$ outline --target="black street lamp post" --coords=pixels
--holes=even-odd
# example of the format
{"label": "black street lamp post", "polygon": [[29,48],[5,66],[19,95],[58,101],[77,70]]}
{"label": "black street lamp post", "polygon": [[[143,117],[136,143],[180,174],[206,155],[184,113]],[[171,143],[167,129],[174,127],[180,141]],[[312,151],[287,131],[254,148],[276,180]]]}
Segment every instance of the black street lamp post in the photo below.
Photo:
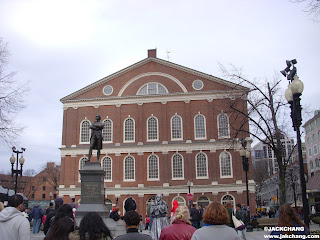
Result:
{"label": "black street lamp post", "polygon": [[247,232],[252,232],[253,230],[253,228],[250,223],[250,210],[249,197],[248,180],[249,162],[250,152],[246,147],[247,142],[245,139],[242,143],[242,147],[240,150],[240,155],[242,158],[243,171],[245,171],[246,182],[246,186],[247,204],[247,213],[249,217],[249,222],[247,226],[245,227],[247,228]]}
{"label": "black street lamp post", "polygon": [[299,159],[300,175],[302,198],[303,204],[303,208],[304,222],[309,229],[309,206],[307,197],[306,192],[306,184],[304,170],[304,166],[302,154],[300,127],[302,123],[301,110],[300,97],[303,91],[304,87],[303,82],[299,78],[296,73],[297,73],[297,68],[293,65],[297,63],[296,59],[290,60],[286,60],[287,68],[280,72],[287,78],[289,82],[289,86],[285,92],[285,97],[290,105],[291,111],[291,115],[294,131],[296,131],[297,137],[298,153]]}
{"label": "black street lamp post", "polygon": [[[11,165],[11,176],[13,177],[14,173],[16,175],[15,186],[15,194],[17,193],[18,183],[18,175],[22,176],[22,167],[25,161],[24,157],[23,157],[23,152],[27,149],[25,148],[21,148],[21,151],[15,149],[17,148],[15,146],[11,148],[14,154],[15,152],[17,156],[17,162],[13,153],[12,155],[10,159]],[[20,171],[18,168],[18,158],[20,165]],[[16,168],[14,171],[14,164],[16,161]],[[22,156],[19,158],[19,154],[22,154]]]}
{"label": "black street lamp post", "polygon": [[[191,187],[191,183],[188,179],[187,183],[188,187],[188,193],[190,194],[191,193],[190,189]],[[191,202],[189,199],[189,209],[191,209]]]}

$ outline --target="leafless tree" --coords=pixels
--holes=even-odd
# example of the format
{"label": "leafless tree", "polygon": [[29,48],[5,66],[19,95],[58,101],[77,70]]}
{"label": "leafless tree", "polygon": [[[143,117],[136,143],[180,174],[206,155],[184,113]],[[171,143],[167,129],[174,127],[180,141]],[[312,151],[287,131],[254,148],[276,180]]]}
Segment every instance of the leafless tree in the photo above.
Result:
{"label": "leafless tree", "polygon": [[316,22],[320,22],[320,0],[291,0],[291,2],[298,3],[306,3],[305,9],[304,11],[308,13],[308,15],[312,17],[312,20]]}
{"label": "leafless tree", "polygon": [[254,168],[253,166],[254,179],[256,183],[256,191],[259,192],[260,192],[266,179],[267,179],[269,175],[268,174],[268,165],[267,160],[259,160],[261,161],[256,161]]}
{"label": "leafless tree", "polygon": [[16,138],[23,129],[23,126],[18,125],[14,120],[18,112],[19,112],[25,107],[23,103],[23,97],[28,91],[28,83],[21,84],[13,78],[17,74],[14,72],[7,72],[7,68],[9,57],[9,53],[7,48],[7,44],[0,37],[0,140],[9,145],[11,145]]}
{"label": "leafless tree", "polygon": [[[275,76],[273,81],[269,82],[266,80],[262,82],[255,79],[251,81],[244,77],[242,71],[231,65],[230,70],[220,64],[220,68],[226,78],[242,86],[246,86],[249,90],[249,94],[245,93],[243,94],[242,98],[247,98],[247,106],[240,108],[237,100],[230,100],[229,105],[231,110],[230,117],[231,119],[235,119],[237,124],[231,125],[231,126],[237,134],[248,133],[253,137],[270,147],[273,151],[277,160],[279,168],[279,183],[280,205],[284,204],[286,202],[285,187],[285,179],[287,162],[283,157],[281,139],[281,134],[287,130],[287,126],[292,125],[288,120],[289,113],[288,112],[289,108],[287,107],[282,93],[280,93],[281,88],[279,86],[280,81],[279,76]],[[249,129],[246,128],[249,121]]]}

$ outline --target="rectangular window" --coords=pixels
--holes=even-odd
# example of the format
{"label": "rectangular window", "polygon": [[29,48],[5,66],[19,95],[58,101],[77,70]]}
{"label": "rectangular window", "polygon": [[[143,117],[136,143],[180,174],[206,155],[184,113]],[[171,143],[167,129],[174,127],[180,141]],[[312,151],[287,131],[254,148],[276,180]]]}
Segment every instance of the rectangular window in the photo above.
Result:
{"label": "rectangular window", "polygon": [[43,176],[43,182],[46,182],[47,181],[45,176],[44,178]]}
{"label": "rectangular window", "polygon": [[53,196],[55,200],[56,199],[57,195],[58,194],[54,194]]}
{"label": "rectangular window", "polygon": [[46,186],[43,186],[43,191],[47,190],[46,189]]}
{"label": "rectangular window", "polygon": [[35,190],[35,186],[33,186],[30,188],[34,191]]}
{"label": "rectangular window", "polygon": [[318,153],[318,149],[317,145],[314,145],[314,155],[317,155]]}
{"label": "rectangular window", "polygon": [[42,199],[45,199],[46,197],[46,195],[44,194],[42,194]]}
{"label": "rectangular window", "polygon": [[31,199],[34,199],[34,194],[31,194]]}
{"label": "rectangular window", "polygon": [[310,148],[308,149],[309,155],[310,158],[312,155],[312,148]]}

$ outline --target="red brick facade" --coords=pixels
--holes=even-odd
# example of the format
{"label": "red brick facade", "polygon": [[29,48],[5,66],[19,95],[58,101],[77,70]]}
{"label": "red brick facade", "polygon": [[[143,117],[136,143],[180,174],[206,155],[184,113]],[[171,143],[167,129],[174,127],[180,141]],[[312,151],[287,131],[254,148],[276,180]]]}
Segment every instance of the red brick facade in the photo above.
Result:
{"label": "red brick facade", "polygon": [[[59,193],[67,202],[73,197],[80,199],[79,163],[82,158],[88,156],[89,144],[82,144],[80,140],[81,134],[81,124],[86,119],[93,123],[96,114],[100,114],[102,121],[106,119],[112,120],[112,141],[104,143],[101,152],[100,162],[106,155],[112,159],[112,178],[105,183],[106,191],[106,198],[114,205],[118,204],[120,210],[128,192],[137,202],[137,210],[145,216],[147,199],[162,192],[170,210],[173,199],[179,196],[187,203],[186,196],[188,192],[187,180],[191,182],[190,190],[194,195],[193,202],[204,201],[221,201],[226,194],[233,197],[236,203],[246,203],[245,180],[245,175],[242,169],[242,162],[239,152],[240,145],[231,139],[236,133],[229,127],[229,137],[218,137],[218,116],[222,113],[227,115],[230,111],[228,101],[237,101],[240,109],[245,108],[247,102],[239,97],[246,89],[221,79],[156,58],[156,50],[151,50],[148,58],[94,83],[62,99],[64,110],[61,155],[61,173]],[[158,83],[165,87],[167,93],[148,95],[136,95],[143,86],[149,83]],[[158,166],[159,174],[157,180],[148,180],[148,157],[154,153],[158,158]],[[231,176],[221,177],[220,154],[226,151],[230,155],[231,167]],[[151,141],[147,139],[147,121],[152,116],[157,118],[158,128],[158,139]],[[180,116],[182,120],[182,138],[178,140],[172,138],[171,118],[176,115]],[[128,118],[134,119],[134,142],[124,142],[124,121]],[[124,180],[124,160],[128,155],[134,158],[134,180]],[[200,113],[205,119],[205,138],[195,139],[195,118]],[[173,163],[172,157],[177,153],[182,157],[183,167],[182,176],[177,179],[173,179]],[[197,168],[196,159],[199,152],[206,156],[207,175],[203,177],[197,177]],[[250,201],[251,209],[254,209],[254,184],[251,169],[249,175]],[[113,91],[110,95],[105,95],[103,91],[105,86],[111,86]],[[202,84],[197,91],[193,86],[196,80],[201,80]],[[95,161],[96,157],[95,152],[90,161]],[[228,122],[235,121],[229,117]],[[244,138],[250,136],[240,135]]]}

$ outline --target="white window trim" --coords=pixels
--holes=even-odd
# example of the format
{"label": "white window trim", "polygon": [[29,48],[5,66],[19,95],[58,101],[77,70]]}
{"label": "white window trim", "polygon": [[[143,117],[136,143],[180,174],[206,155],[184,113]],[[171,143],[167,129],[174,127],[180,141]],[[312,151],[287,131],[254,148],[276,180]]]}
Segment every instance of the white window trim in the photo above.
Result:
{"label": "white window trim", "polygon": [[[206,128],[206,119],[204,115],[199,113],[200,114],[195,115],[194,120],[194,139],[197,140],[203,140],[207,139]],[[205,136],[203,137],[196,137],[196,117],[200,115],[203,116],[204,120],[204,126]]]}
{"label": "white window trim", "polygon": [[[217,117],[217,122],[218,130],[217,128],[218,132],[218,139],[225,139],[230,138],[230,123],[228,115],[225,113],[220,113]],[[228,136],[220,136],[219,127],[220,123],[219,122],[219,117],[223,114],[225,114],[227,116],[228,126]]]}
{"label": "white window trim", "polygon": [[[159,157],[155,154],[150,154],[147,159],[147,181],[159,181],[160,179],[159,164]],[[149,157],[153,155],[156,156],[157,160],[158,170],[158,178],[149,178]]]}
{"label": "white window trim", "polygon": [[[313,147],[313,152],[314,156],[317,155],[318,155],[319,151],[317,144],[316,143]],[[316,154],[314,150],[315,150],[316,147],[317,152]]]}
{"label": "white window trim", "polygon": [[[126,143],[131,143],[135,142],[135,122],[134,118],[130,117],[126,118],[123,122],[123,142]],[[133,140],[125,140],[125,123],[127,119],[132,119],[133,121]]]}
{"label": "white window trim", "polygon": [[234,196],[231,194],[229,193],[224,195],[221,197],[220,203],[223,204],[223,199],[225,196],[229,196],[233,197],[233,202],[232,203],[234,208],[235,206],[236,200]]}
{"label": "white window trim", "polygon": [[[132,182],[136,181],[136,177],[135,179],[136,173],[135,162],[135,158],[133,156],[129,155],[128,155],[124,158],[123,163],[123,181],[126,182]],[[125,179],[125,161],[128,156],[132,157],[134,162],[133,161],[134,167],[134,179]]]}
{"label": "white window trim", "polygon": [[[159,122],[158,118],[154,116],[150,116],[147,120],[146,125],[146,130],[147,128],[146,134],[147,142],[155,142],[159,141]],[[155,118],[157,121],[157,139],[149,139],[148,136],[148,122],[150,118]]]}
{"label": "white window trim", "polygon": [[[182,155],[178,153],[176,153],[172,155],[171,160],[172,177],[172,180],[184,180],[184,160],[183,155]],[[176,178],[173,177],[173,157],[177,154],[178,154],[181,156],[182,160],[182,177]]]}
{"label": "white window trim", "polygon": [[82,128],[82,124],[84,121],[88,121],[89,122],[89,126],[91,125],[91,124],[90,120],[86,119],[85,119],[81,121],[80,125],[80,129],[79,134],[80,132],[79,137],[79,144],[90,144],[90,140],[91,132],[90,126],[89,129],[89,141],[87,142],[82,142],[81,140]]}
{"label": "white window trim", "polygon": [[187,206],[187,203],[185,198],[180,196],[177,196],[173,198],[171,202],[171,206],[175,200],[179,198],[183,200],[184,202],[184,206]]}
{"label": "white window trim", "polygon": [[111,169],[111,179],[105,179],[105,176],[104,178],[104,182],[112,182],[112,174],[113,170],[112,172],[113,159],[109,156],[104,156],[106,157],[103,157],[101,162],[101,166],[103,166],[103,164],[102,164],[104,159],[108,157],[109,158],[111,159],[111,167],[110,165]]}
{"label": "white window trim", "polygon": [[[177,114],[175,114],[175,115],[171,117],[170,122],[170,127],[171,137],[171,141],[179,141],[183,140],[183,120],[181,116]],[[172,121],[173,117],[174,117],[176,116],[180,117],[181,121],[181,138],[173,138],[172,133]]]}
{"label": "white window trim", "polygon": [[[233,178],[233,170],[232,161],[232,157],[231,153],[228,152],[228,151],[224,151],[220,153],[219,158],[219,162],[220,174],[220,178]],[[231,175],[227,176],[222,176],[221,161],[221,155],[224,153],[228,153],[230,156],[230,161]]]}
{"label": "white window trim", "polygon": [[[207,154],[203,152],[200,152],[196,154],[195,159],[195,165],[196,175],[196,179],[209,179],[208,170],[208,158]],[[201,176],[202,177],[198,176],[197,165],[197,157],[200,153],[204,154],[206,157],[206,175],[205,177]]]}
{"label": "white window trim", "polygon": [[103,141],[103,143],[113,143],[113,121],[111,119],[107,118],[102,121],[103,122],[107,120],[111,122],[111,141]]}

